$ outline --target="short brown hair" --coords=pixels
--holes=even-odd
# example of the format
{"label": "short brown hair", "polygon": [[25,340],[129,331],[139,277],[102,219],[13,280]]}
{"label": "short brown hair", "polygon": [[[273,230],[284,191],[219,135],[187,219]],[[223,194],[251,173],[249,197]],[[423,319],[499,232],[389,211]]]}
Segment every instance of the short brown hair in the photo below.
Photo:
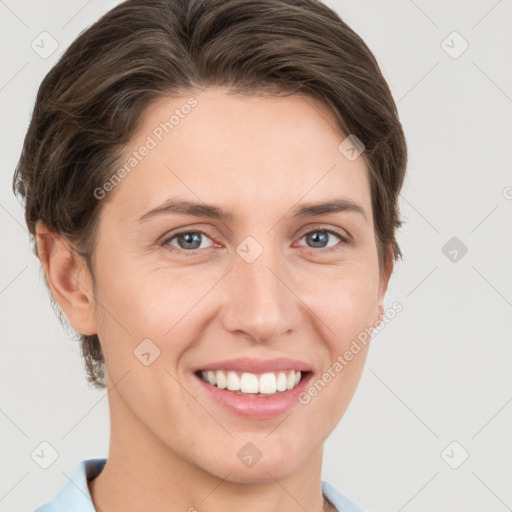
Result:
{"label": "short brown hair", "polygon": [[[34,236],[36,223],[40,218],[51,231],[63,235],[86,261],[94,280],[92,263],[97,225],[101,203],[92,192],[109,178],[118,164],[122,147],[130,140],[145,109],[157,98],[179,95],[191,89],[213,86],[226,87],[236,93],[302,94],[323,101],[336,116],[341,134],[356,136],[366,146],[363,155],[369,168],[373,215],[380,268],[384,264],[387,247],[392,247],[395,260],[402,256],[394,231],[401,226],[398,197],[405,174],[407,155],[406,142],[391,93],[374,56],[359,36],[332,10],[318,0],[128,0],[112,9],[78,37],[46,76],[39,88],[33,114],[13,180],[14,191],[25,198],[25,216],[29,231]],[[89,382],[101,389],[106,386],[103,355],[97,335],[81,335],[82,352]]]}

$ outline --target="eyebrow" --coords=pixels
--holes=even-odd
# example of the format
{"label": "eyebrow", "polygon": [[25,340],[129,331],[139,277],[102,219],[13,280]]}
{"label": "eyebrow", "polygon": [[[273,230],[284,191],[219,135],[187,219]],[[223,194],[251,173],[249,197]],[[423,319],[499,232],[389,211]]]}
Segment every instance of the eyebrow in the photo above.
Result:
{"label": "eyebrow", "polygon": [[[139,218],[139,222],[144,222],[158,215],[173,213],[198,217],[205,217],[225,221],[229,221],[233,219],[233,214],[217,206],[203,203],[198,203],[176,198],[170,198],[159,206],[146,212]],[[295,217],[301,218],[330,213],[344,212],[348,212],[360,214],[365,220],[369,220],[363,207],[351,200],[346,198],[334,198],[327,201],[306,203],[295,209],[292,214]]]}

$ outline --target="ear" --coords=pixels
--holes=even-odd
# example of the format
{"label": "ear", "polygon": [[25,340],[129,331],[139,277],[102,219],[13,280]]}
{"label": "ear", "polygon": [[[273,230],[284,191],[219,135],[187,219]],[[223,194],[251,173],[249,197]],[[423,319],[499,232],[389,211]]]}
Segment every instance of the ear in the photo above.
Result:
{"label": "ear", "polygon": [[76,254],[68,240],[64,237],[48,230],[45,224],[40,219],[36,224],[36,241],[38,254],[53,296],[73,328],[79,333],[89,335],[96,334],[97,330],[94,315],[95,304],[92,289],[93,280],[85,261]]}
{"label": "ear", "polygon": [[388,286],[389,280],[393,270],[394,266],[393,249],[391,244],[388,244],[386,248],[386,254],[384,267],[380,271],[380,278],[378,296],[379,322],[381,321],[384,315],[384,300],[385,296]]}

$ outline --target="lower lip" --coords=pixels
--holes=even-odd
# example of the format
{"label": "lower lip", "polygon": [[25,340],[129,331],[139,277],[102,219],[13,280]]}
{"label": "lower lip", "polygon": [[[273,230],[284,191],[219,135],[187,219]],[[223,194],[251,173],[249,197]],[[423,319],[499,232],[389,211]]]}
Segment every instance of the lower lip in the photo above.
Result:
{"label": "lower lip", "polygon": [[219,388],[205,381],[194,373],[193,376],[200,384],[210,398],[218,403],[225,408],[232,412],[244,417],[254,419],[270,419],[281,415],[298,403],[298,397],[306,388],[312,376],[312,372],[308,372],[293,389],[270,395],[260,397],[239,395],[234,392]]}

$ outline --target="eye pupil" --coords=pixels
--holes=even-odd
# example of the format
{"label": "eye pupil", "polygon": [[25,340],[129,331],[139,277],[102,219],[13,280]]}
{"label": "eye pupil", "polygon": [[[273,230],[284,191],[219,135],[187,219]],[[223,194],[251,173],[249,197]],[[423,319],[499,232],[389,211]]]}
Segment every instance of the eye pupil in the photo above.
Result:
{"label": "eye pupil", "polygon": [[[178,233],[164,241],[161,245],[167,245],[172,252],[172,240],[176,240],[178,245],[177,249],[186,252],[192,251],[191,254],[195,254],[193,251],[201,249],[202,241],[202,237],[205,236],[209,239],[209,236],[201,231],[186,231]],[[329,247],[329,237],[332,236],[341,240],[342,243],[346,243],[343,237],[336,232],[332,231],[329,229],[318,229],[309,232],[302,236],[302,239],[306,238],[306,244],[313,248],[323,249],[327,250]]]}
{"label": "eye pupil", "polygon": [[[310,241],[314,244],[326,244],[328,241],[328,233],[319,231],[316,231],[311,233],[307,236],[309,240]],[[324,247],[324,245],[320,245],[320,247]],[[314,247],[319,247],[316,245],[314,245]]]}
{"label": "eye pupil", "polygon": [[[187,233],[179,235],[176,237],[181,248],[186,249],[196,249],[201,245],[201,241],[200,238],[201,234],[199,233]],[[186,244],[195,244],[193,243],[198,242],[197,247],[191,247]],[[185,245],[180,242],[183,238],[185,241]]]}

